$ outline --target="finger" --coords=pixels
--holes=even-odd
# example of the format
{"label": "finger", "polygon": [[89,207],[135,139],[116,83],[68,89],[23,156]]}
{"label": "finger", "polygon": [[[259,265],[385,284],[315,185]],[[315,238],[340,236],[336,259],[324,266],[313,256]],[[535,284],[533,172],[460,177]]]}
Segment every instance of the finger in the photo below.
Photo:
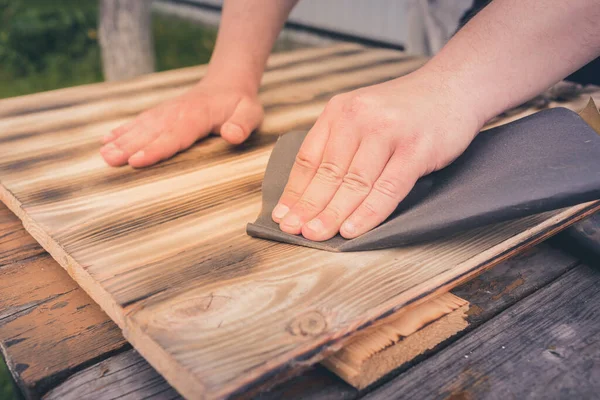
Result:
{"label": "finger", "polygon": [[275,222],[279,223],[299,199],[314,176],[321,162],[329,135],[329,125],[324,117],[320,117],[308,133],[303,142],[296,157],[294,164],[292,168],[284,191],[277,205],[273,210],[272,217]]}
{"label": "finger", "polygon": [[111,142],[103,146],[100,151],[106,162],[112,166],[118,166],[126,164],[130,157],[156,138],[160,132],[155,130],[144,129],[140,126],[136,126],[128,132]]}
{"label": "finger", "polygon": [[220,133],[223,138],[230,143],[235,144],[239,144],[245,141],[249,136],[259,125],[262,121],[264,113],[262,107],[257,103],[247,98],[243,98],[236,107],[231,117],[221,126]]}
{"label": "finger", "polygon": [[331,132],[322,160],[313,178],[300,198],[280,223],[280,229],[285,232],[293,234],[301,233],[303,225],[318,215],[332,199],[341,184],[360,145],[360,138],[354,127],[349,126],[346,130],[344,125]]}
{"label": "finger", "polygon": [[111,131],[102,138],[102,144],[106,144],[116,139],[131,129],[139,122],[137,118],[127,122],[127,123],[123,124],[116,128]]}
{"label": "finger", "polygon": [[344,238],[351,239],[361,235],[382,223],[397,207],[399,203],[403,200],[413,187],[419,176],[416,167],[416,163],[397,153],[394,153],[378,179],[375,182],[369,194],[366,198],[341,226],[340,233]]}
{"label": "finger", "polygon": [[129,158],[128,163],[135,168],[140,168],[152,165],[160,161],[171,157],[181,150],[180,142],[171,134],[167,133],[163,133],[147,145],[133,156]]}
{"label": "finger", "polygon": [[303,226],[302,235],[310,240],[319,241],[330,239],[338,233],[342,224],[368,196],[374,184],[381,174],[393,153],[393,148],[391,144],[384,141],[378,136],[367,136],[362,142],[338,190],[331,201],[319,215]]}

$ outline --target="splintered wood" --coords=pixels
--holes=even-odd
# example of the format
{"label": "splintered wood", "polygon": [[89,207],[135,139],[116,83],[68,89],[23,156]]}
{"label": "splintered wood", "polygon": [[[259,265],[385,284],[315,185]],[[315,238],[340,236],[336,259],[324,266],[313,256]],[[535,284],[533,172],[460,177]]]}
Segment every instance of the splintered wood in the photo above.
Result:
{"label": "splintered wood", "polygon": [[469,307],[468,302],[450,293],[445,293],[440,296],[406,311],[400,311],[388,319],[381,325],[355,335],[344,348],[322,362],[325,366],[352,385],[360,389],[364,388],[391,371],[444,341],[467,327],[466,312]]}
{"label": "splintered wood", "polygon": [[[194,148],[154,167],[140,170],[107,167],[98,152],[102,135],[144,109],[179,94],[203,75],[204,67],[161,73],[122,83],[100,84],[0,101],[0,196],[31,234],[55,258],[120,327],[133,346],[187,398],[218,398],[254,391],[338,351],[351,335],[400,311],[405,312],[437,296],[491,266],[540,241],[599,208],[595,202],[467,232],[440,241],[394,249],[351,254],[336,254],[251,238],[245,234],[245,223],[254,220],[260,209],[260,183],[276,136],[294,128],[307,127],[316,119],[330,96],[408,73],[424,63],[424,59],[412,58],[391,50],[372,50],[351,44],[276,55],[270,59],[260,95],[267,113],[262,129],[245,144],[234,148],[215,136],[199,142]],[[586,99],[576,99],[566,106],[582,109]]]}

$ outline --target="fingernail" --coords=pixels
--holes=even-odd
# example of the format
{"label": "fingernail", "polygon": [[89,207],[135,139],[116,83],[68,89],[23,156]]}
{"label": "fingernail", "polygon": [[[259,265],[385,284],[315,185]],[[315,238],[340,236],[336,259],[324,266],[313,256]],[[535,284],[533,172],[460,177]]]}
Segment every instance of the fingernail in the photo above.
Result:
{"label": "fingernail", "polygon": [[349,221],[345,221],[342,226],[342,230],[346,233],[350,234],[351,235],[355,233],[356,231],[356,229],[353,223]]}
{"label": "fingernail", "polygon": [[306,227],[310,230],[316,233],[320,233],[324,230],[324,226],[321,220],[319,219],[313,219],[306,224]]}
{"label": "fingernail", "polygon": [[227,123],[223,125],[222,130],[222,135],[223,133],[231,139],[235,140],[236,141],[240,141],[244,139],[244,133],[242,129],[238,126],[232,123]]}
{"label": "fingernail", "polygon": [[114,157],[118,157],[122,155],[123,153],[124,152],[113,144],[111,143],[103,147],[103,153],[108,156]]}
{"label": "fingernail", "polygon": [[274,208],[273,213],[273,217],[280,220],[284,218],[287,214],[289,212],[289,208],[283,204],[279,204]]}
{"label": "fingernail", "polygon": [[293,214],[292,215],[288,215],[283,222],[283,225],[290,228],[297,228],[301,226],[301,222],[300,218],[297,215]]}
{"label": "fingernail", "polygon": [[129,160],[133,160],[134,161],[138,159],[143,158],[145,156],[145,152],[142,150],[143,151],[139,151],[132,156],[131,156]]}

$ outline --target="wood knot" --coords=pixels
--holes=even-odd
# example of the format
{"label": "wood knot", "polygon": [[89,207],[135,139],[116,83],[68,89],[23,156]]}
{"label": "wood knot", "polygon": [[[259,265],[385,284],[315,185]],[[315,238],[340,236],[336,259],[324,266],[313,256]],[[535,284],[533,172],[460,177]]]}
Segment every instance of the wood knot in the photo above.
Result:
{"label": "wood knot", "polygon": [[289,333],[295,336],[316,336],[324,332],[327,328],[327,321],[324,315],[320,311],[313,310],[296,317],[289,324],[287,329]]}

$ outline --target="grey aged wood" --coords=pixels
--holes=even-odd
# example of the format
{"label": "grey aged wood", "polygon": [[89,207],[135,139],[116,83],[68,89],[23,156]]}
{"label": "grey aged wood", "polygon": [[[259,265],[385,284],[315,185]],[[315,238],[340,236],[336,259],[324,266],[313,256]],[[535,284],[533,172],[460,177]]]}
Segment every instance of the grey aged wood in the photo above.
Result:
{"label": "grey aged wood", "polygon": [[367,399],[459,398],[463,399],[490,398],[494,399],[555,398],[598,398],[600,391],[600,270],[581,264],[557,280],[499,315],[453,345],[417,366],[371,395]]}

